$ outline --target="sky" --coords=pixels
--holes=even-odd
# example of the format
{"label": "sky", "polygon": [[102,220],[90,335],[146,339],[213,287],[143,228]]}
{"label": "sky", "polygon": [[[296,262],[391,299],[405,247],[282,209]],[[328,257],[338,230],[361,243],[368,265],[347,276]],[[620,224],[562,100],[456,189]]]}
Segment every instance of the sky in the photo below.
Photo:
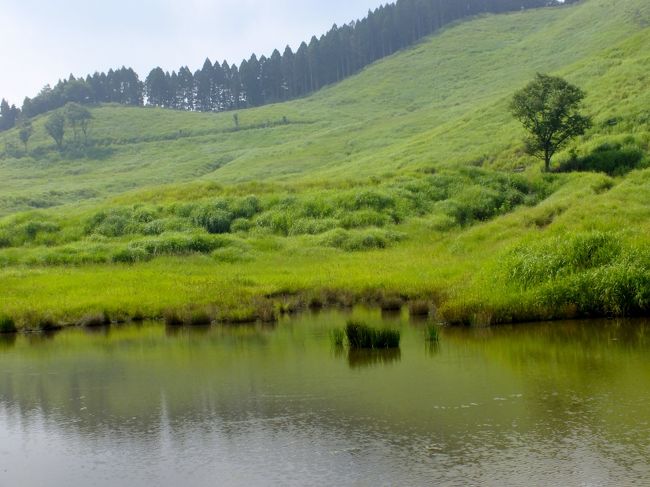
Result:
{"label": "sky", "polygon": [[0,97],[20,106],[25,96],[35,96],[45,84],[53,84],[71,74],[79,76],[123,66],[133,67],[143,80],[156,65],[168,71],[187,64],[193,71],[200,68],[206,58],[238,64],[253,53],[269,55],[276,47],[281,53],[287,44],[296,49],[302,41],[324,33],[335,23],[339,25],[365,16],[369,8],[376,8],[383,0],[0,0]]}

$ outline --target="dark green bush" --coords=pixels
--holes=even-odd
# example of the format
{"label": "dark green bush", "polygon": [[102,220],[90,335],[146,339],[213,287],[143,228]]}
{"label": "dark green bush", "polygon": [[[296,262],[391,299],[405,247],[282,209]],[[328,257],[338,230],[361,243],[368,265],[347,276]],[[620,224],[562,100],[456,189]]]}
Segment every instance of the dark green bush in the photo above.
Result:
{"label": "dark green bush", "polygon": [[50,222],[30,221],[23,225],[21,229],[25,236],[27,240],[33,241],[39,233],[53,233],[57,232],[61,229],[57,224]]}
{"label": "dark green bush", "polygon": [[212,234],[218,234],[229,233],[234,216],[230,211],[213,205],[208,205],[198,208],[193,212],[192,217],[193,223],[204,228],[208,232]]}
{"label": "dark green bush", "polygon": [[87,233],[93,233],[109,237],[119,237],[130,233],[134,230],[133,225],[132,216],[130,212],[124,209],[116,209],[106,212],[100,212],[93,216],[87,224]]}
{"label": "dark green bush", "polygon": [[393,196],[384,191],[373,189],[368,190],[364,190],[342,197],[340,203],[343,208],[354,211],[358,210],[367,209],[375,210],[380,212],[395,207],[395,200]]}

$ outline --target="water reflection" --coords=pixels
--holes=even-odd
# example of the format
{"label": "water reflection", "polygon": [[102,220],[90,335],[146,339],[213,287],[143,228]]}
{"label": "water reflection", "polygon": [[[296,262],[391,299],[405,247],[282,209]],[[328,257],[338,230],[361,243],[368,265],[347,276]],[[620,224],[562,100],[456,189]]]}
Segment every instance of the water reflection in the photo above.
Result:
{"label": "water reflection", "polygon": [[397,349],[373,350],[363,350],[343,349],[340,351],[340,355],[345,355],[350,369],[357,369],[377,366],[379,365],[384,366],[393,364],[399,362],[401,359],[401,351],[398,347]]}
{"label": "water reflection", "polygon": [[[331,351],[330,330],[342,327],[349,314],[323,313],[286,320],[275,327],[258,325],[172,329],[156,324],[114,327],[99,333],[72,329],[53,335],[31,335],[0,338],[0,485],[162,485],[339,484],[606,485],[626,485],[650,477],[650,390],[650,336],[647,322],[576,322],[482,329],[442,329],[440,344],[426,344],[422,325],[400,317],[391,318],[390,326],[402,330],[401,351]],[[379,319],[379,312],[359,316],[370,321]]]}

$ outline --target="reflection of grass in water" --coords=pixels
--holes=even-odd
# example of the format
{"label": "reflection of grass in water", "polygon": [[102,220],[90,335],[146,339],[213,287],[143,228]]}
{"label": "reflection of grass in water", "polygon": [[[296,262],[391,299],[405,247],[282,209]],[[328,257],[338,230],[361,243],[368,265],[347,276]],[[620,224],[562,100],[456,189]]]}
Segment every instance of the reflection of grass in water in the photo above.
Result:
{"label": "reflection of grass in water", "polygon": [[438,355],[438,354],[440,350],[440,346],[439,342],[435,342],[429,341],[426,344],[426,353],[430,356],[432,357]]}
{"label": "reflection of grass in water", "polygon": [[376,349],[370,350],[350,349],[347,354],[348,364],[351,369],[377,366],[380,365],[389,365],[401,361],[401,350],[397,348],[380,350]]}
{"label": "reflection of grass in water", "polygon": [[10,334],[0,334],[0,350],[9,349],[13,347],[17,339],[17,335],[14,333]]}

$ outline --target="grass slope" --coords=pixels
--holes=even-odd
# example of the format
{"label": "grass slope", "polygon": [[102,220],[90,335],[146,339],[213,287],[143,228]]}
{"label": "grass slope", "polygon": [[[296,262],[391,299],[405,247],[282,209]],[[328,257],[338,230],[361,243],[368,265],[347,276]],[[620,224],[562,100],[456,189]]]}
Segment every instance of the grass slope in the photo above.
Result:
{"label": "grass slope", "polygon": [[[650,259],[644,249],[648,243],[650,172],[644,169],[650,140],[650,92],[647,88],[650,63],[650,6],[642,0],[589,0],[571,7],[484,17],[458,24],[404,52],[373,65],[354,77],[302,100],[240,112],[241,130],[233,130],[232,114],[201,114],[109,106],[94,109],[93,147],[89,154],[57,153],[42,132],[43,117],[35,121],[36,132],[27,155],[10,146],[18,139],[14,130],[0,136],[8,150],[1,161],[0,228],[0,310],[27,328],[50,322],[74,322],[82,316],[107,313],[113,319],[131,316],[161,316],[169,309],[187,315],[202,313],[221,320],[249,319],[320,303],[378,302],[410,297],[433,301],[442,320],[481,323],[587,315],[646,313],[650,308]],[[632,155],[638,170],[613,177],[588,173],[540,175],[537,163],[522,155],[520,129],[505,110],[511,94],[538,71],[560,74],[588,91],[587,108],[595,117],[595,128],[573,147],[576,157],[609,158],[619,163]],[[512,175],[513,167],[528,166],[524,174]],[[31,207],[57,207],[46,210],[18,213]]]}

